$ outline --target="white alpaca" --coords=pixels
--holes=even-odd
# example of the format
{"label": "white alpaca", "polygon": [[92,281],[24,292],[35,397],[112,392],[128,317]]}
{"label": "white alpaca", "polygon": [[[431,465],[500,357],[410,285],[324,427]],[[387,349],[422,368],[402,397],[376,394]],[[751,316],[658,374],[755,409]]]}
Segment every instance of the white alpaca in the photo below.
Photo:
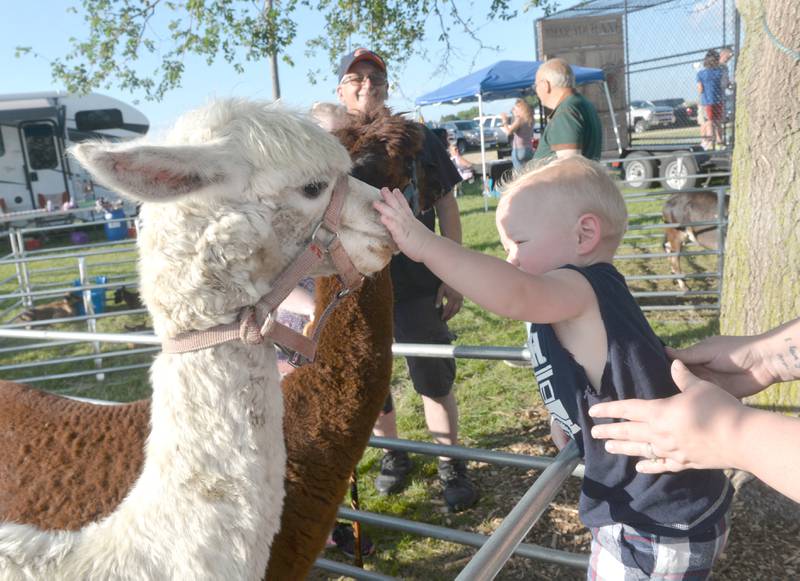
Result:
{"label": "white alpaca", "polygon": [[[26,525],[0,524],[0,579],[5,580],[257,580],[263,577],[273,536],[279,526],[284,491],[285,453],[282,429],[282,402],[273,344],[249,345],[236,341],[194,352],[159,355],[152,368],[152,425],[142,474],[126,499],[110,517],[75,532],[46,532]],[[233,100],[217,102],[183,117],[162,144],[83,144],[73,152],[101,183],[143,202],[141,213],[144,225],[139,237],[141,290],[158,335],[163,338],[234,322],[241,307],[254,304],[271,289],[271,283],[302,249],[325,210],[338,177],[347,173],[351,164],[346,150],[331,136],[301,116],[272,105]],[[385,266],[393,248],[371,205],[378,191],[351,178],[341,218],[340,240],[358,270],[369,274]],[[328,260],[313,275],[333,273]]]}

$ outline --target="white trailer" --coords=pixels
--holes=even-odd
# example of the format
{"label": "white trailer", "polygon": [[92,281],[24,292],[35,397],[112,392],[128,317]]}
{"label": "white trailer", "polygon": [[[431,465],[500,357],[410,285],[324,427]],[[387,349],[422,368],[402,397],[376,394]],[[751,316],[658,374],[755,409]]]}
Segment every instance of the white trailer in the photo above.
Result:
{"label": "white trailer", "polygon": [[0,210],[5,222],[18,216],[23,220],[27,213],[36,214],[45,211],[84,205],[95,198],[116,199],[115,194],[93,183],[88,173],[73,159],[69,159],[65,152],[70,145],[92,138],[124,140],[140,136],[148,132],[149,122],[145,115],[132,106],[121,101],[101,94],[73,95],[61,92],[38,92],[0,95]]}

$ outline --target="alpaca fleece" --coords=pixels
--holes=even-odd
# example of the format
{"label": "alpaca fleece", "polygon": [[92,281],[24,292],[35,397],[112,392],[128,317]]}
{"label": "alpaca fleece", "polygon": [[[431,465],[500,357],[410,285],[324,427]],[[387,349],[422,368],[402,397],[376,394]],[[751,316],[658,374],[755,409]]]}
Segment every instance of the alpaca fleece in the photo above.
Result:
{"label": "alpaca fleece", "polygon": [[[372,427],[389,392],[392,364],[392,289],[386,268],[341,302],[322,328],[315,362],[285,377],[281,385],[284,396],[284,433],[288,458],[285,482],[286,492],[280,528],[272,543],[267,573],[270,580],[304,579],[322,549],[336,517],[336,511],[346,493],[348,480],[366,448]],[[54,424],[62,425],[68,415],[90,418],[79,432],[88,446],[72,454],[68,436],[57,434],[49,445],[58,452],[45,454],[50,462],[47,472],[40,471],[34,462],[26,462],[24,450],[15,461],[15,479],[28,482],[22,487],[0,476],[0,520],[13,520],[51,529],[75,529],[114,512],[141,473],[150,401],[146,400],[123,406],[102,406],[62,400],[53,411],[53,397],[26,387],[15,386],[14,390],[34,393],[43,400],[34,408],[12,392],[0,388],[0,406],[10,405],[8,417],[52,415]],[[421,147],[422,134],[418,125],[399,117],[383,113],[354,120],[338,135],[353,157],[353,175],[376,186],[402,186],[410,180],[411,162]],[[61,498],[56,509],[41,512],[42,500],[59,496],[52,474],[67,471],[84,474],[80,488]],[[333,277],[317,279],[317,316],[341,287],[337,280]],[[15,432],[13,440],[20,443],[20,450],[41,433],[34,420]],[[93,462],[95,456],[109,457],[112,462]],[[0,425],[6,425],[6,416],[0,411]],[[427,179],[422,171],[417,178]]]}
{"label": "alpaca fleece", "polygon": [[[194,352],[158,355],[151,369],[150,432],[144,445],[144,461],[129,491],[111,513],[74,531],[0,522],[0,580],[138,579],[262,579],[283,505],[286,455],[283,434],[283,403],[273,344],[249,345],[237,341]],[[306,118],[270,104],[225,99],[182,117],[162,143],[132,142],[123,144],[83,143],[73,152],[100,183],[143,203],[141,213],[144,225],[139,236],[141,293],[160,338],[232,322],[244,306],[252,304],[269,291],[275,277],[297,256],[323,215],[335,183],[351,169],[348,155],[337,141]],[[358,270],[368,275],[386,266],[393,247],[372,206],[378,191],[351,178],[340,218],[339,239]],[[36,441],[61,450],[89,441],[78,432],[80,412],[92,415],[91,406],[74,407],[62,398],[47,396],[17,413],[37,414],[75,424],[73,431],[9,419],[27,429],[15,433],[26,442],[3,440],[20,466],[5,466],[3,473],[21,483],[26,445]],[[29,390],[4,384],[5,396],[22,405]],[[334,272],[328,260],[310,274],[320,276]],[[0,500],[4,515],[14,499],[3,493]],[[40,470],[32,478],[57,478],[58,469],[48,473]],[[141,404],[120,408],[129,419]],[[119,495],[126,486],[119,481],[113,488]],[[43,497],[38,504],[49,509],[49,501]]]}

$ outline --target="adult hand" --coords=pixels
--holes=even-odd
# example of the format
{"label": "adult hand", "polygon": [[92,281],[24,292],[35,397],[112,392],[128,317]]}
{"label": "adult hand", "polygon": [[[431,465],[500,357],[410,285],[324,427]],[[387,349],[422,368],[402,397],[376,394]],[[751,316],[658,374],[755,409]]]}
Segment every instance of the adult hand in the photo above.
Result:
{"label": "adult hand", "polygon": [[500,114],[500,118],[503,123],[507,123],[508,118],[508,114],[505,112],[501,112]]}
{"label": "adult hand", "polygon": [[443,321],[447,322],[460,311],[463,305],[463,295],[442,282],[437,292],[436,303],[437,308],[442,305],[442,313],[441,317]]}
{"label": "adult hand", "polygon": [[383,200],[374,202],[373,207],[379,212],[381,221],[389,231],[400,251],[413,260],[418,261],[423,261],[423,252],[425,245],[431,236],[436,236],[427,227],[414,216],[403,194],[397,189],[391,191],[387,188],[383,188],[380,192]]}
{"label": "adult hand", "polygon": [[760,349],[762,342],[759,337],[713,336],[685,349],[677,349],[667,348],[667,353],[671,358],[683,361],[695,375],[719,386],[738,398],[745,397],[759,392],[776,381],[776,372],[770,368],[771,358]]}
{"label": "adult hand", "polygon": [[588,411],[592,417],[625,419],[629,421],[596,425],[591,430],[593,437],[607,440],[605,447],[611,453],[643,457],[636,465],[636,470],[643,473],[673,472],[690,469],[735,467],[736,455],[732,441],[736,428],[747,408],[725,390],[694,375],[681,361],[677,360],[672,363],[672,376],[682,393],[668,398],[655,400],[625,400],[596,404]]}

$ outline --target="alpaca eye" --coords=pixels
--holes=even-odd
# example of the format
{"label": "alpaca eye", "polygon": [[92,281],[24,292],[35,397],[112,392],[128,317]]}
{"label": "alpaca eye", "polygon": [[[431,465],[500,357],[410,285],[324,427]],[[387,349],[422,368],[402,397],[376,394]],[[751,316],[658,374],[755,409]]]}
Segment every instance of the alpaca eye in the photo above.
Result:
{"label": "alpaca eye", "polygon": [[316,198],[327,188],[328,184],[322,180],[318,182],[312,182],[307,184],[303,187],[303,191],[304,195],[310,198]]}

